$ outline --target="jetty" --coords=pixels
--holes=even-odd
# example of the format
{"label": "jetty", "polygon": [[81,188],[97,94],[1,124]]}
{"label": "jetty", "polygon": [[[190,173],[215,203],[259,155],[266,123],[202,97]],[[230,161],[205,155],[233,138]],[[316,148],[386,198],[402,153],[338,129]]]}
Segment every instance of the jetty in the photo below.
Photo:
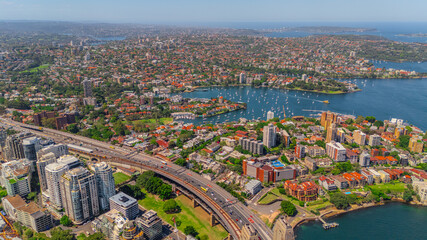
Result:
{"label": "jetty", "polygon": [[326,230],[340,226],[339,225],[339,224],[335,222],[331,223],[328,223],[321,217],[326,214],[322,214],[324,215],[318,217],[318,218],[322,223],[323,228]]}

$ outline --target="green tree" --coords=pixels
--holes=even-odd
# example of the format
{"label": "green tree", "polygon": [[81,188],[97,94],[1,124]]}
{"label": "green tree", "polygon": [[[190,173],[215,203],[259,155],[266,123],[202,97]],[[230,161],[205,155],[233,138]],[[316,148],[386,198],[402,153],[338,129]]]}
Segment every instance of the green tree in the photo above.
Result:
{"label": "green tree", "polygon": [[141,174],[140,174],[136,180],[136,185],[142,188],[145,188],[148,181],[150,179],[155,176],[155,173],[152,171],[146,171]]}
{"label": "green tree", "polygon": [[51,235],[51,236],[50,240],[74,240],[74,235],[72,234],[72,230],[64,230],[60,227],[56,227],[50,231]]}
{"label": "green tree", "polygon": [[178,212],[180,209],[179,205],[177,203],[174,199],[170,199],[168,200],[164,203],[163,208],[164,212],[168,213],[169,214]]}
{"label": "green tree", "polygon": [[175,164],[179,165],[180,166],[186,166],[187,162],[186,160],[182,158],[178,158],[175,162]]}
{"label": "green tree", "polygon": [[25,232],[24,234],[28,240],[29,239],[32,238],[34,234],[32,230],[33,229],[28,228]]}
{"label": "green tree", "polygon": [[374,124],[374,126],[379,127],[377,128],[384,126],[384,122],[379,120],[377,120]]}
{"label": "green tree", "polygon": [[63,215],[65,216],[62,216],[60,220],[60,224],[64,226],[69,227],[73,225],[72,221],[71,221],[67,215]]}
{"label": "green tree", "polygon": [[194,237],[195,237],[199,234],[198,233],[193,226],[186,226],[184,229],[184,234],[186,235],[190,235]]}
{"label": "green tree", "polygon": [[56,127],[56,122],[55,118],[46,118],[42,119],[42,126],[53,129],[57,128]]}
{"label": "green tree", "polygon": [[159,196],[162,200],[169,199],[172,195],[173,191],[172,190],[172,186],[169,184],[163,183],[157,191],[157,192],[159,195]]}
{"label": "green tree", "polygon": [[141,188],[135,185],[131,185],[127,184],[120,187],[119,190],[128,195],[134,197],[134,198],[139,200],[144,198],[145,196],[144,194],[141,190]]}
{"label": "green tree", "polygon": [[402,135],[400,136],[399,137],[399,144],[398,144],[400,147],[407,148],[409,145],[410,136],[408,135]]}
{"label": "green tree", "polygon": [[409,189],[405,189],[404,193],[403,194],[403,198],[402,196],[403,200],[405,200],[407,202],[409,202],[413,200],[413,192]]}
{"label": "green tree", "polygon": [[37,197],[37,193],[35,192],[31,192],[27,195],[26,199],[31,201],[36,199]]}
{"label": "green tree", "polygon": [[289,201],[284,200],[284,201],[281,202],[281,210],[286,214],[289,216],[295,216],[295,215],[297,212],[297,210],[295,206]]}
{"label": "green tree", "polygon": [[356,124],[358,124],[362,123],[365,119],[363,116],[358,116],[355,121]]}
{"label": "green tree", "polygon": [[76,133],[80,132],[79,131],[78,125],[75,123],[71,124],[67,126],[67,131],[75,134]]}
{"label": "green tree", "polygon": [[151,177],[147,182],[145,188],[149,193],[157,194],[160,187],[162,186],[163,182],[160,178],[156,177]]}
{"label": "green tree", "polygon": [[349,205],[349,200],[345,194],[341,192],[337,192],[335,193],[331,193],[330,198],[330,202],[335,205],[336,208],[339,209],[346,209],[350,204]]}

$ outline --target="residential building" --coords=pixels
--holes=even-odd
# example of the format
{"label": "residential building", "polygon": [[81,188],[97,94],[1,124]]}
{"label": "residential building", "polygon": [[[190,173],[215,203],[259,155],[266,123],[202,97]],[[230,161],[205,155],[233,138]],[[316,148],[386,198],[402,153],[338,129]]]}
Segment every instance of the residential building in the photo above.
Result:
{"label": "residential building", "polygon": [[256,195],[262,188],[262,184],[261,181],[257,180],[250,180],[245,186],[246,191],[252,195]]}
{"label": "residential building", "polygon": [[33,136],[35,137],[29,137],[22,140],[22,141],[23,150],[25,158],[29,160],[29,161],[36,162],[37,160],[37,151],[40,150],[40,146],[39,141],[40,143],[40,138]]}
{"label": "residential building", "polygon": [[264,152],[264,146],[262,142],[254,139],[249,139],[245,137],[241,137],[239,140],[239,144],[241,145],[243,150],[246,150],[254,154],[262,155]]}
{"label": "residential building", "polygon": [[39,208],[39,207],[35,202],[31,202],[28,204],[19,196],[8,196],[4,198],[3,197],[2,201],[5,212],[14,220],[19,222],[28,227],[32,228],[35,232],[40,232],[48,230],[53,226],[52,218],[48,211],[44,209]]}
{"label": "residential building", "polygon": [[271,148],[275,146],[276,144],[276,128],[271,122],[268,126],[264,126],[263,133],[263,143],[267,148]]}
{"label": "residential building", "polygon": [[338,162],[342,162],[346,160],[346,149],[339,143],[335,142],[331,142],[326,144],[326,149],[327,155],[335,161]]}
{"label": "residential building", "polygon": [[378,173],[380,174],[382,182],[383,182],[385,183],[390,182],[390,175],[386,172],[382,170],[379,170]]}
{"label": "residential building", "polygon": [[308,157],[305,157],[304,164],[309,169],[312,171],[318,170],[317,169],[317,165],[315,160],[310,157],[306,156]]}
{"label": "residential building", "polygon": [[330,175],[330,179],[334,181],[335,185],[340,189],[344,189],[349,187],[349,185],[348,181],[344,178],[340,176],[336,175],[332,175],[331,177]]}
{"label": "residential building", "polygon": [[305,157],[305,153],[306,147],[303,145],[299,143],[297,143],[295,147],[295,156],[300,159]]}
{"label": "residential building", "polygon": [[321,126],[323,126],[325,130],[329,128],[329,125],[337,122],[337,115],[334,113],[327,111],[329,112],[323,112],[321,116]]}
{"label": "residential building", "polygon": [[120,239],[123,240],[141,240],[145,239],[144,232],[140,224],[138,224],[133,220],[126,222],[123,227],[123,231],[122,231]]}
{"label": "residential building", "polygon": [[149,210],[142,215],[140,219],[136,220],[141,224],[142,229],[147,240],[154,240],[161,239],[162,235],[162,221],[158,216],[156,212],[152,210]]}
{"label": "residential building", "polygon": [[267,121],[268,121],[274,118],[274,112],[270,111],[268,111],[267,114]]}
{"label": "residential building", "polygon": [[113,209],[101,215],[95,219],[91,222],[92,226],[92,228],[95,232],[99,232],[103,233],[106,237],[107,239],[116,240],[120,240],[120,236],[124,226],[128,221],[128,220],[123,217],[121,213],[114,209]]}
{"label": "residential building", "polygon": [[240,73],[239,78],[239,83],[241,84],[245,84],[246,82],[246,77],[244,73],[242,73],[244,72]]}
{"label": "residential building", "polygon": [[257,232],[253,226],[249,224],[246,224],[242,226],[241,234],[240,239],[241,240],[259,240],[260,238],[257,233]]}
{"label": "residential building", "polygon": [[79,159],[72,155],[64,155],[57,159],[58,164],[59,163],[62,163],[68,166],[69,169],[75,168],[81,165]]}
{"label": "residential building", "polygon": [[423,147],[424,145],[423,140],[421,136],[415,136],[411,138],[410,138],[408,147],[411,152],[422,153],[423,151]]}
{"label": "residential building", "polygon": [[66,172],[62,177],[60,183],[62,202],[66,215],[76,224],[81,224],[90,219],[98,215],[100,211],[98,193],[95,175],[91,173],[86,169],[82,167],[77,167]]}
{"label": "residential building", "polygon": [[101,162],[93,165],[91,165],[91,170],[94,171],[97,183],[99,202],[100,207],[101,211],[105,211],[110,209],[109,202],[110,202],[110,198],[115,195],[115,183],[113,175],[113,172],[110,166],[105,162]]}
{"label": "residential building", "polygon": [[331,179],[327,177],[323,176],[322,175],[319,179],[319,185],[320,185],[326,189],[328,191],[333,191],[337,189],[337,186],[336,186],[334,181]]}
{"label": "residential building", "polygon": [[370,169],[367,170],[372,174],[375,184],[376,183],[380,183],[381,181],[381,174],[375,170],[370,168]]}
{"label": "residential building", "polygon": [[412,184],[416,193],[420,196],[420,202],[424,203],[422,204],[427,204],[427,181],[422,181],[414,180]]}
{"label": "residential building", "polygon": [[273,228],[273,239],[276,240],[294,240],[295,238],[293,228],[288,222],[285,218],[284,216],[278,218]]}
{"label": "residential building", "polygon": [[325,149],[319,146],[307,146],[306,149],[306,154],[313,157],[321,156],[325,155]]}
{"label": "residential building", "polygon": [[109,198],[109,201],[110,209],[114,209],[121,213],[125,217],[132,220],[136,218],[138,216],[139,212],[138,204],[137,200],[133,198],[122,192],[120,192],[115,195]]}
{"label": "residential building", "polygon": [[54,153],[50,152],[42,155],[37,154],[38,156],[38,160],[36,163],[39,180],[41,191],[44,192],[48,190],[46,175],[46,166],[52,163],[54,163],[56,162],[56,158]]}
{"label": "residential building", "polygon": [[370,159],[371,157],[369,153],[365,152],[364,152],[360,155],[359,160],[359,165],[362,167],[368,167],[370,164]]}
{"label": "residential building", "polygon": [[31,192],[31,180],[33,168],[32,162],[31,162],[26,159],[22,159],[20,160],[16,160],[12,161],[2,164],[1,173],[1,181],[2,185],[6,188],[8,195],[13,196],[17,195],[24,196]]}
{"label": "residential building", "polygon": [[361,174],[365,176],[366,178],[367,183],[368,185],[372,185],[374,182],[374,177],[372,173],[368,170],[362,169],[361,172]]}
{"label": "residential building", "polygon": [[[60,182],[61,178],[65,172],[69,170],[68,166],[66,164],[60,163],[55,163],[55,162],[46,166],[45,171],[46,178],[47,184],[47,191],[49,198],[50,201],[56,208],[61,209],[63,205],[62,202],[62,198],[60,186]],[[49,153],[52,154],[54,153]]]}
{"label": "residential building", "polygon": [[288,181],[285,182],[284,187],[288,194],[296,198],[301,201],[313,201],[317,199],[318,191],[318,185],[313,182],[309,182],[309,181],[298,184],[298,182],[288,180]]}
{"label": "residential building", "polygon": [[353,138],[355,142],[356,143],[360,146],[364,146],[366,141],[366,134],[359,130],[355,130],[353,133]]}
{"label": "residential building", "polygon": [[13,135],[9,135],[6,139],[5,146],[4,150],[5,154],[4,158],[7,160],[14,160],[21,159],[25,158],[24,151],[22,143],[22,138],[17,134]]}
{"label": "residential building", "polygon": [[373,146],[380,146],[381,144],[381,136],[377,135],[378,134],[372,134],[374,135],[370,135],[368,144],[372,147]]}
{"label": "residential building", "polygon": [[333,123],[328,125],[326,139],[326,143],[329,143],[336,140],[337,132],[336,125]]}
{"label": "residential building", "polygon": [[41,126],[43,125],[42,123],[43,119],[47,119],[56,117],[54,112],[49,112],[43,111],[39,113],[33,115],[33,120],[35,125],[37,126]]}
{"label": "residential building", "polygon": [[49,153],[53,153],[55,156],[55,158],[58,158],[69,153],[68,148],[68,146],[64,144],[53,144],[55,145],[50,145],[44,148],[40,149],[37,153],[37,158],[39,161],[39,158],[45,154]]}
{"label": "residential building", "polygon": [[85,98],[92,97],[93,97],[92,88],[92,81],[86,79],[83,81],[82,82],[84,92],[84,96]]}

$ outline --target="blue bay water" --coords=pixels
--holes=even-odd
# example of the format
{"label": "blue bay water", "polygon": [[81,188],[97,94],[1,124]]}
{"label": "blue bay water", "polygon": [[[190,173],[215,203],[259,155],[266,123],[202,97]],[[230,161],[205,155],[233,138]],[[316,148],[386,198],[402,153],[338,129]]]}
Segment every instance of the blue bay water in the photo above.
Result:
{"label": "blue bay water", "polygon": [[427,239],[427,230],[426,226],[427,220],[427,207],[418,207],[397,203],[391,203],[383,206],[354,211],[334,218],[327,219],[328,222],[337,222],[341,225],[337,228],[328,230],[324,230],[320,222],[313,222],[302,225],[296,229],[297,240],[310,240],[314,239],[319,240],[342,239],[361,240],[418,240]]}
{"label": "blue bay water", "polygon": [[[387,120],[391,118],[400,118],[424,130],[427,130],[427,79],[360,79],[351,81],[357,84],[362,91],[353,93],[333,95],[268,88],[255,88],[247,86],[243,87],[210,87],[207,92],[199,90],[188,93],[182,93],[182,97],[199,98],[216,98],[221,96],[232,101],[236,101],[247,103],[247,109],[245,109],[220,115],[205,119],[197,118],[194,120],[185,120],[192,123],[199,124],[206,122],[214,123],[219,122],[235,121],[240,118],[255,119],[266,119],[266,114],[269,110],[274,112],[276,116],[283,118],[284,108],[287,116],[294,116],[299,115],[308,116],[329,110],[335,112],[346,114],[369,116],[374,116],[378,119],[383,120]],[[330,104],[323,103],[324,100],[328,100]]]}

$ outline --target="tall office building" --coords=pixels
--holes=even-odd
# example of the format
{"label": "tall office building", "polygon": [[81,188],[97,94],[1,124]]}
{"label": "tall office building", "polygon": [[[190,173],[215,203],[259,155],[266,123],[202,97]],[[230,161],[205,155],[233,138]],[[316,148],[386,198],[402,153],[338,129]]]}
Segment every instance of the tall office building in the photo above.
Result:
{"label": "tall office building", "polygon": [[268,121],[274,118],[274,112],[270,111],[268,111],[267,114],[267,121]]}
{"label": "tall office building", "polygon": [[252,225],[248,224],[246,224],[242,226],[242,228],[240,240],[258,240],[260,239],[257,233],[256,229],[254,229]]}
{"label": "tall office building", "polygon": [[374,135],[370,135],[368,144],[370,145],[368,146],[380,146],[381,144],[381,136],[380,136],[376,134],[372,134]]}
{"label": "tall office building", "polygon": [[110,207],[109,202],[110,197],[114,196],[115,194],[115,183],[113,175],[113,172],[111,168],[108,164],[104,162],[100,162],[91,166],[91,169],[95,174],[96,179],[97,183],[99,200],[99,204],[102,211],[109,210]]}
{"label": "tall office building", "polygon": [[1,128],[0,131],[0,148],[3,148],[5,145],[6,140],[7,136],[7,133],[5,129],[3,128]]}
{"label": "tall office building", "polygon": [[85,79],[82,83],[84,91],[84,97],[86,98],[91,97],[93,96],[92,89],[92,82],[89,80]]}
{"label": "tall office building", "polygon": [[276,222],[273,228],[273,240],[294,240],[295,238],[292,226],[286,221],[285,217],[280,217]]}
{"label": "tall office building", "polygon": [[244,73],[242,73],[244,72],[240,73],[239,78],[239,83],[241,84],[245,84],[246,82],[246,77]]}
{"label": "tall office building", "polygon": [[78,167],[67,171],[61,178],[60,184],[62,203],[66,215],[76,224],[81,224],[87,220],[99,215],[100,210],[99,205],[98,193],[95,175],[91,173],[86,169],[82,167]]}
{"label": "tall office building", "polygon": [[25,158],[29,160],[29,161],[36,162],[37,160],[37,151],[41,150],[40,149],[40,138],[33,136],[35,137],[32,137],[26,138],[22,140],[23,149]]}
{"label": "tall office building", "polygon": [[271,122],[268,126],[264,126],[263,133],[263,143],[267,148],[271,148],[275,146],[276,144],[276,128]]}
{"label": "tall office building", "polygon": [[56,158],[54,153],[50,152],[43,155],[38,155],[38,159],[39,159],[36,164],[37,165],[37,169],[40,185],[42,193],[43,192],[47,191],[48,188],[46,176],[46,166],[52,163],[54,163],[56,162]]}
{"label": "tall office building", "polygon": [[361,146],[364,146],[366,141],[366,134],[359,130],[355,130],[353,133],[353,138],[355,142],[356,143]]}
{"label": "tall office building", "polygon": [[154,240],[161,239],[162,235],[162,222],[155,211],[151,210],[150,210],[146,212],[138,219],[138,221],[141,225],[146,239],[150,240]]}
{"label": "tall office building", "polygon": [[46,174],[47,184],[47,188],[49,195],[50,202],[54,204],[58,209],[62,208],[62,201],[60,185],[60,181],[63,174],[68,170],[68,166],[64,164],[58,163],[52,163],[48,165],[47,165],[45,170]]}
{"label": "tall office building", "polygon": [[327,129],[326,143],[328,143],[334,141],[335,141],[337,135],[337,131],[336,126],[335,124],[330,124],[328,128]]}

